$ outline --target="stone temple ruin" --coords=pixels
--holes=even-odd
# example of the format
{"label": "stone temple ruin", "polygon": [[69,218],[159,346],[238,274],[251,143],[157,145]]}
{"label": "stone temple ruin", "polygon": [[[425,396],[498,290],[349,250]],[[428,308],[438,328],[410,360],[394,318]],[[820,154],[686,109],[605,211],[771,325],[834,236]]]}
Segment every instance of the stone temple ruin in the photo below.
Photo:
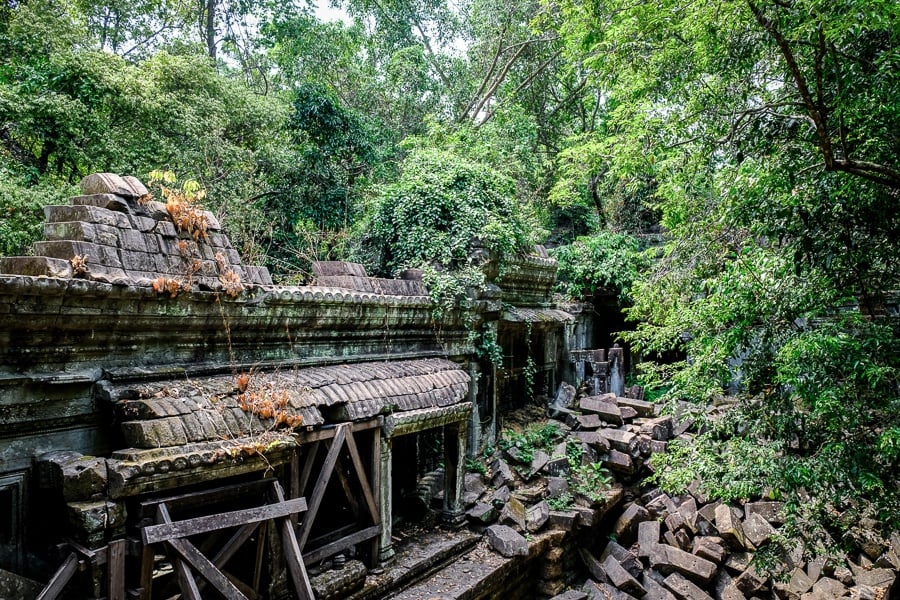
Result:
{"label": "stone temple ruin", "polygon": [[[46,206],[45,240],[34,245],[34,256],[0,258],[0,571],[0,596],[29,597],[28,578],[48,583],[39,597],[157,598],[179,591],[186,598],[207,597],[209,587],[229,598],[314,597],[307,568],[331,557],[351,555],[370,568],[391,561],[393,528],[403,496],[435,465],[443,465],[443,520],[450,525],[463,521],[464,459],[496,441],[500,407],[522,402],[522,367],[530,354],[536,372],[535,391],[549,393],[575,373],[569,350],[591,347],[591,313],[577,306],[562,310],[549,302],[557,265],[541,251],[518,260],[488,291],[435,321],[432,302],[420,280],[369,278],[360,264],[328,262],[314,264],[316,285],[293,287],[274,286],[266,268],[243,264],[212,213],[148,201],[147,189],[135,178],[99,173],[82,180],[83,193],[65,206]],[[505,352],[503,366],[477,358],[470,331],[492,328]],[[358,581],[335,584],[352,590]]]}

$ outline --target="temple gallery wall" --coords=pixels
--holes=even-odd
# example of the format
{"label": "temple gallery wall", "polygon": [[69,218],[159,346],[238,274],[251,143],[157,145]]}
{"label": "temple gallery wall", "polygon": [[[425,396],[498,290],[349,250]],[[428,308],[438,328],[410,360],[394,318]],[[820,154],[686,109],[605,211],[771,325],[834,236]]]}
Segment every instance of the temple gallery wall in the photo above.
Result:
{"label": "temple gallery wall", "polygon": [[[151,599],[175,589],[185,597],[206,597],[205,587],[229,597],[313,597],[308,567],[335,556],[351,556],[373,569],[392,560],[392,525],[421,480],[442,466],[443,520],[450,527],[463,521],[464,459],[495,443],[502,414],[535,394],[552,396],[561,383],[587,381],[598,390],[624,392],[622,350],[594,350],[594,314],[589,305],[554,305],[550,297],[557,266],[541,248],[520,258],[483,290],[436,320],[433,302],[414,271],[405,279],[370,278],[360,264],[332,262],[315,263],[316,285],[293,287],[274,286],[266,268],[243,264],[213,214],[188,208],[186,213],[146,199],[147,189],[135,178],[95,173],[82,182],[83,193],[67,205],[46,207],[45,240],[35,245],[33,256],[0,258],[0,567],[8,594],[26,596],[27,579],[41,582],[43,597],[64,597],[73,586],[92,597]],[[481,358],[472,332],[490,332],[503,350],[501,363]]]}

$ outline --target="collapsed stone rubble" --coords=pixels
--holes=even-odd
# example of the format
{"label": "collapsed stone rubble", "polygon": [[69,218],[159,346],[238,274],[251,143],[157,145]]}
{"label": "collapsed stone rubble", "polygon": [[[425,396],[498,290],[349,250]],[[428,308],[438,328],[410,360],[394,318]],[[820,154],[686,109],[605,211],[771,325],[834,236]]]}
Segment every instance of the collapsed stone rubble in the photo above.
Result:
{"label": "collapsed stone rubble", "polygon": [[[752,559],[780,530],[784,503],[764,498],[730,504],[706,499],[696,483],[686,495],[672,497],[655,487],[642,486],[642,478],[651,472],[650,456],[664,451],[672,439],[690,440],[691,420],[679,422],[670,415],[659,416],[657,406],[638,397],[621,397],[614,394],[586,395],[563,383],[549,410],[565,437],[551,454],[536,450],[528,464],[522,462],[521,452],[515,447],[493,455],[488,479],[474,473],[467,476],[468,517],[473,526],[486,528],[488,542],[503,557],[528,555],[529,539],[538,530],[567,532],[578,547],[575,564],[571,564],[572,552],[558,547],[559,558],[570,554],[570,573],[545,558],[538,584],[540,592],[559,600],[733,600],[775,598],[779,600],[829,600],[847,597],[863,600],[888,600],[900,569],[900,533],[883,540],[870,528],[860,535],[859,552],[840,561],[807,560],[799,548],[771,573],[760,570]],[[576,493],[570,507],[552,511],[547,504],[570,491],[568,472],[572,465],[565,455],[566,445],[581,444],[583,462],[595,461],[613,473],[617,481],[605,492],[605,502],[596,502]],[[533,521],[530,515],[546,513],[546,520]],[[629,390],[629,396],[640,396],[639,390]]]}

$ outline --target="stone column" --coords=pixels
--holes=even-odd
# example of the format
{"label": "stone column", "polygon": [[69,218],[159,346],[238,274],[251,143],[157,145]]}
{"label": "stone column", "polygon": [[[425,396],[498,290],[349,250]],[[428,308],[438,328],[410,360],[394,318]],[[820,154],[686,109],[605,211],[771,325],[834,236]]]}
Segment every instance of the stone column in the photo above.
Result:
{"label": "stone column", "polygon": [[462,498],[464,488],[467,429],[468,429],[466,420],[444,426],[444,447],[445,451],[444,478],[444,501],[442,518],[445,523],[455,528],[461,527],[465,521],[465,513]]}
{"label": "stone column", "polygon": [[392,438],[383,436],[380,443],[379,480],[379,493],[380,501],[379,505],[381,525],[377,558],[380,563],[387,563],[391,561],[395,554],[392,544]]}
{"label": "stone column", "polygon": [[478,399],[479,389],[480,367],[477,361],[471,360],[468,366],[468,373],[470,377],[469,393],[468,398],[472,405],[472,409],[469,420],[468,439],[466,455],[470,458],[474,458],[476,454],[480,451],[482,443],[481,416]]}
{"label": "stone column", "polygon": [[609,391],[620,397],[625,395],[625,377],[624,350],[616,344],[609,350],[608,354],[609,370]]}

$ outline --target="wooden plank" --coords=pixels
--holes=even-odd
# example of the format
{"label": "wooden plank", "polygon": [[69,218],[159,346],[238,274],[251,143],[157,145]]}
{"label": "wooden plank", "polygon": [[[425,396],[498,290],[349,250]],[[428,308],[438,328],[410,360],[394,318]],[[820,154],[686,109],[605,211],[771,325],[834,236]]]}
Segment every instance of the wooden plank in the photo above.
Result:
{"label": "wooden plank", "polygon": [[340,451],[343,447],[346,436],[347,425],[340,425],[329,449],[309,502],[309,510],[303,521],[298,539],[299,549],[303,549],[311,531],[311,527],[315,519],[326,490],[327,485],[334,470]]}
{"label": "wooden plank", "polygon": [[[278,522],[282,535],[282,544],[287,566],[297,594],[300,600],[315,600],[314,596],[301,554],[301,550],[293,527],[288,518],[280,518]],[[277,481],[273,483],[277,501],[284,501],[284,496],[280,485]],[[339,437],[343,431],[338,431]]]}
{"label": "wooden plank", "polygon": [[[173,561],[178,581],[182,596],[185,600],[202,600],[200,594],[197,583],[185,562],[176,556]],[[164,523],[171,523],[171,519],[166,505],[164,502],[157,505],[157,518]]]}
{"label": "wooden plank", "polygon": [[[295,449],[292,453],[291,458],[289,476],[290,485],[289,492],[289,498],[297,498],[302,496],[302,490],[299,489],[300,471],[299,449]],[[296,527],[298,523],[298,519],[297,515],[291,515],[291,519],[292,525]]]}
{"label": "wooden plank", "polygon": [[75,552],[69,553],[69,555],[53,575],[48,583],[37,597],[37,600],[55,600],[63,590],[77,570],[79,559]]}
{"label": "wooden plank", "polygon": [[353,434],[347,436],[346,443],[349,453],[366,501],[373,524],[379,522],[379,509],[374,497],[364,468],[361,459]]}
{"label": "wooden plank", "polygon": [[182,559],[188,563],[215,588],[229,600],[248,600],[246,596],[207,558],[189,541],[175,538],[165,541]]}
{"label": "wooden plank", "polygon": [[282,503],[265,505],[253,508],[216,514],[179,521],[147,526],[142,529],[142,539],[145,544],[151,544],[213,531],[271,519],[289,515],[293,513],[306,511],[307,507],[305,498],[296,498]]}
{"label": "wooden plank", "polygon": [[123,539],[118,539],[110,542],[108,546],[108,596],[109,600],[125,600],[125,563],[127,542]]}
{"label": "wooden plank", "polygon": [[374,525],[354,533],[321,547],[314,550],[305,552],[303,557],[306,564],[314,564],[322,560],[349,548],[359,543],[373,538],[377,538],[380,534],[380,525]]}
{"label": "wooden plank", "polygon": [[258,535],[257,548],[253,581],[253,589],[259,593],[262,574],[263,564],[265,556],[266,538],[268,531],[268,521],[260,523],[260,526]]}
{"label": "wooden plank", "polygon": [[156,519],[156,507],[161,503],[165,503],[170,510],[181,510],[203,506],[220,497],[227,496],[232,498],[237,497],[253,497],[254,493],[268,488],[274,478],[269,478],[261,480],[223,486],[206,490],[141,501],[138,517]]}
{"label": "wooden plank", "polygon": [[333,426],[325,426],[315,430],[307,432],[296,432],[295,434],[300,444],[305,444],[317,441],[321,441],[330,439],[336,436],[338,428],[345,427],[350,427],[350,430],[354,432],[366,430],[379,427],[383,421],[382,416],[365,421],[350,423],[344,423]]}
{"label": "wooden plank", "polygon": [[155,553],[151,545],[144,545],[142,549],[141,558],[140,593],[140,600],[152,600],[152,585],[153,581],[152,577],[153,573],[155,557]]}

